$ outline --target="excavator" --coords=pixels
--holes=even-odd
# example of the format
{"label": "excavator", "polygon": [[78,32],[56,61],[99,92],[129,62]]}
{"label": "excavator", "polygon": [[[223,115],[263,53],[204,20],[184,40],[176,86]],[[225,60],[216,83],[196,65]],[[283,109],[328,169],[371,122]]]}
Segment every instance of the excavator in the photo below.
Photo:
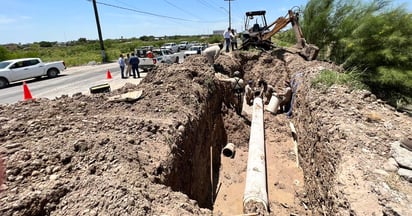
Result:
{"label": "excavator", "polygon": [[[271,41],[271,37],[287,26],[290,22],[294,31],[297,42],[293,48],[304,58],[309,61],[316,59],[319,51],[318,47],[312,44],[307,44],[300,27],[298,22],[299,16],[298,10],[288,10],[287,16],[280,17],[275,21],[269,25],[267,25],[266,16],[266,11],[263,10],[259,11],[252,11],[246,12],[245,27],[246,30],[242,33],[242,44],[240,49],[247,50],[251,47],[254,47],[259,49],[268,50],[275,48],[274,44]],[[249,22],[255,20],[255,23],[252,24]]]}

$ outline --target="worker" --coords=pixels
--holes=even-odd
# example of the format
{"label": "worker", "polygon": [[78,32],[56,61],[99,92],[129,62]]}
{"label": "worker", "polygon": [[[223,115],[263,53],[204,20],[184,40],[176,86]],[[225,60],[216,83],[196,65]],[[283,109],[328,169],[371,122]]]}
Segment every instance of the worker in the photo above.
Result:
{"label": "worker", "polygon": [[230,51],[230,47],[229,49],[231,42],[231,28],[229,27],[223,34],[225,41],[225,47],[226,47],[225,51],[228,52]]}
{"label": "worker", "polygon": [[231,103],[234,107],[238,115],[241,115],[242,111],[243,101],[243,94],[245,90],[244,80],[240,77],[240,73],[239,71],[235,71],[232,78],[223,78],[220,73],[216,73],[215,76],[221,81],[227,82],[231,84],[231,88],[232,94]]}
{"label": "worker", "polygon": [[269,104],[270,101],[273,94],[274,92],[275,94],[275,88],[271,85],[268,84],[265,80],[261,79],[260,79],[258,83],[259,88],[261,88],[261,95],[262,99],[266,102],[264,102],[266,105]]}
{"label": "worker", "polygon": [[125,60],[126,66],[126,76],[128,77],[132,75],[131,72],[132,67],[129,61],[130,59],[130,54],[128,53],[125,55],[127,56]]}
{"label": "worker", "polygon": [[220,50],[223,48],[223,44],[219,43],[218,45],[211,46],[205,49],[202,54],[206,56],[208,60],[209,65],[213,66],[213,65],[215,61],[219,55],[220,54]]}
{"label": "worker", "polygon": [[149,58],[153,58],[154,56],[152,52],[152,51],[149,50],[147,53],[147,57]]}
{"label": "worker", "polygon": [[246,104],[250,106],[251,105],[253,104],[254,96],[254,91],[253,80],[249,80],[247,85],[245,87],[245,98]]}
{"label": "worker", "polygon": [[282,112],[287,112],[285,111],[289,110],[292,96],[292,88],[290,82],[286,81],[285,80],[283,92],[277,95],[280,97],[280,101],[279,105],[281,113]]}
{"label": "worker", "polygon": [[132,52],[131,57],[129,60],[130,65],[131,63],[132,69],[132,73],[134,78],[136,78],[136,72],[137,74],[137,78],[140,78],[139,67],[138,67],[140,62],[139,58],[133,53]]}

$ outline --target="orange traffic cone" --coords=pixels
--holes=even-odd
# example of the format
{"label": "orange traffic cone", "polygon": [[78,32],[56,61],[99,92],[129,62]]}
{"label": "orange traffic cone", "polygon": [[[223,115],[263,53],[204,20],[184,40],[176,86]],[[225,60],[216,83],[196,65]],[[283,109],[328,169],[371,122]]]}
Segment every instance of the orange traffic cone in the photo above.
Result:
{"label": "orange traffic cone", "polygon": [[24,100],[29,100],[33,99],[30,91],[26,83],[25,82],[24,80],[23,82],[23,86],[24,96]]}
{"label": "orange traffic cone", "polygon": [[106,75],[107,79],[112,79],[112,77],[110,71],[111,70],[108,70]]}

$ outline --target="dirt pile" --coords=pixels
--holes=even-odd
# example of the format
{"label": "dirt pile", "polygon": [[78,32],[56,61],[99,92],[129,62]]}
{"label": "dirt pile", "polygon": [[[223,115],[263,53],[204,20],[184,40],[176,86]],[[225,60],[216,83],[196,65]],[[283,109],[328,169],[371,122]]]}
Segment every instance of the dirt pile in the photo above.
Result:
{"label": "dirt pile", "polygon": [[[234,210],[229,212],[231,200],[241,207],[243,189],[227,192],[228,196],[220,199],[219,182],[228,187],[243,183],[250,127],[247,106],[243,117],[236,115],[229,103],[230,90],[215,79],[213,70],[203,56],[191,56],[183,64],[161,65],[147,75],[139,85],[128,85],[111,93],[88,96],[78,94],[71,97],[63,96],[54,100],[39,99],[0,107],[0,134],[1,148],[6,160],[6,189],[0,193],[0,215],[212,215],[212,207],[217,215],[239,214]],[[411,204],[412,185],[394,173],[383,170],[382,166],[390,157],[390,143],[412,134],[410,116],[399,113],[366,91],[351,91],[347,87],[337,86],[327,89],[313,89],[309,80],[323,69],[340,70],[332,64],[315,61],[307,62],[298,55],[279,49],[269,53],[251,52],[237,52],[221,55],[217,60],[228,76],[238,69],[245,80],[262,78],[275,87],[280,87],[285,80],[293,79],[298,85],[292,118],[288,119],[285,115],[273,115],[265,113],[265,141],[268,145],[267,152],[279,152],[268,155],[268,181],[270,215],[289,215],[293,213],[301,215],[340,215],[405,214]],[[290,144],[289,120],[295,124],[298,132],[299,154],[301,170],[283,167],[279,164],[294,164],[295,156],[286,145]],[[143,98],[134,102],[109,102],[108,97],[134,90],[143,90]],[[237,143],[235,160],[221,159],[221,149],[229,142]],[[226,163],[234,169],[222,172],[222,165]],[[298,172],[302,173],[302,180],[298,181]]]}

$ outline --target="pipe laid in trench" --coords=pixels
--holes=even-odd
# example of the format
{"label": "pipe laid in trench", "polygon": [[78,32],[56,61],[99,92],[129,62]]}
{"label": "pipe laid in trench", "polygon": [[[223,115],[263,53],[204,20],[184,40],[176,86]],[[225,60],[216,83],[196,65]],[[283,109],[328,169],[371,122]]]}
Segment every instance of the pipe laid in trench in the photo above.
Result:
{"label": "pipe laid in trench", "polygon": [[256,97],[254,100],[252,117],[251,130],[249,142],[249,147],[245,188],[243,200],[244,213],[246,213],[248,204],[256,205],[257,204],[261,204],[266,212],[268,211],[268,197],[267,193],[266,170],[266,157],[265,153],[264,132],[263,104],[261,97]]}

